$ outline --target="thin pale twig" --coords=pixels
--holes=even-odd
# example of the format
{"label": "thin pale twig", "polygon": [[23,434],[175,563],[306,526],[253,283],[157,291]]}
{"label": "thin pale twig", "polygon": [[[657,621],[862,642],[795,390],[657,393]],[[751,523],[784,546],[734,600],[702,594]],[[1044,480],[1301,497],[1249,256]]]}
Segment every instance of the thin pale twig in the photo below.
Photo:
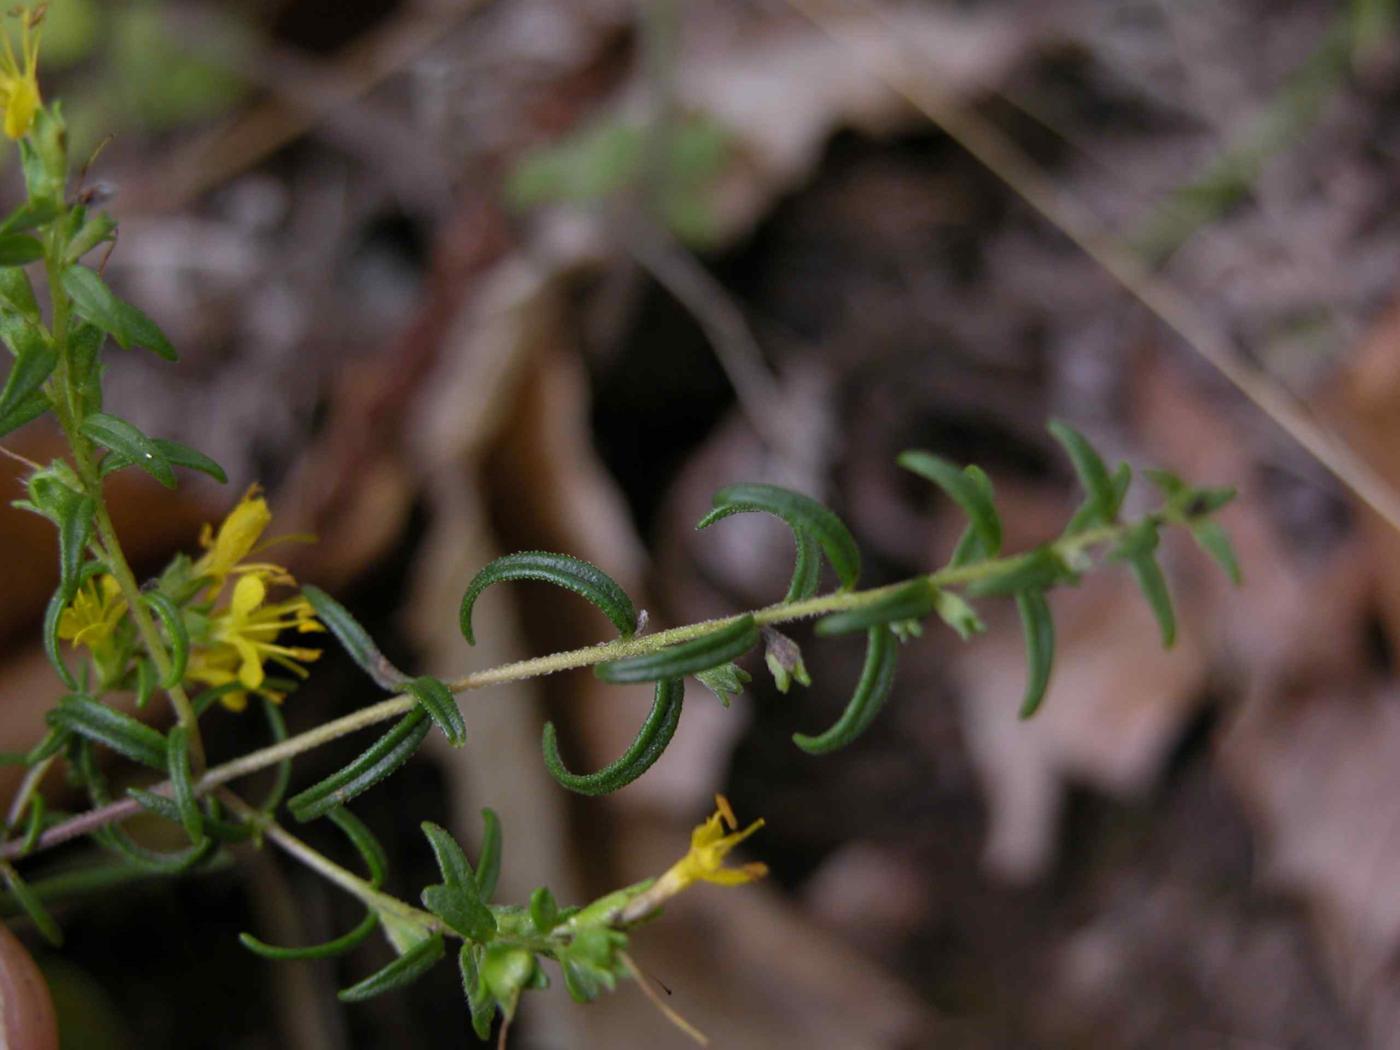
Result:
{"label": "thin pale twig", "polygon": [[675,1010],[662,1000],[651,987],[647,977],[628,953],[624,952],[619,955],[629,972],[634,978],[640,989],[664,1017],[699,1045],[708,1047],[709,1039]]}

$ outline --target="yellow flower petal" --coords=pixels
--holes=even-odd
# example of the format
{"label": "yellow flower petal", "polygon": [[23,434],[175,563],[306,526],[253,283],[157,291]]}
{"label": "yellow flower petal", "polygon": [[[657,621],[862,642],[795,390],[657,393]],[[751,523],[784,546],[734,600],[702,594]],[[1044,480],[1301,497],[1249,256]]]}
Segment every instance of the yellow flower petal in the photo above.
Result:
{"label": "yellow flower petal", "polygon": [[246,618],[266,599],[266,586],[257,575],[245,575],[240,578],[234,588],[230,608],[235,617]]}

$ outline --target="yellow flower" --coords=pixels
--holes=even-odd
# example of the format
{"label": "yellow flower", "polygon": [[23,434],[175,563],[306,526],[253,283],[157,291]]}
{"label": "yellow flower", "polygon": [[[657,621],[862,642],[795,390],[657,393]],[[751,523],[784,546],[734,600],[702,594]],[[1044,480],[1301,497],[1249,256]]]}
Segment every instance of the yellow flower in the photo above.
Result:
{"label": "yellow flower", "polygon": [[717,812],[693,830],[690,851],[660,878],[653,889],[665,897],[672,896],[698,880],[724,885],[735,885],[749,882],[767,875],[767,866],[761,863],[751,863],[736,867],[724,867],[724,859],[737,845],[764,826],[764,819],[756,820],[742,831],[738,831],[738,822],[728,801],[723,795],[715,795]]}
{"label": "yellow flower", "polygon": [[82,645],[95,652],[111,638],[127,609],[126,601],[121,597],[118,582],[110,575],[104,574],[79,588],[68,608],[61,613],[58,624],[58,638],[70,640],[75,647]]}
{"label": "yellow flower", "polygon": [[40,35],[39,28],[45,10],[42,4],[38,9],[17,11],[21,23],[20,40],[20,56],[16,55],[9,31],[3,32],[3,47],[0,51],[0,104],[4,110],[3,131],[10,139],[20,139],[29,131],[41,103],[41,99],[37,80],[37,59]]}
{"label": "yellow flower", "polygon": [[258,485],[254,484],[249,487],[240,501],[225,519],[215,534],[211,526],[206,523],[200,537],[200,543],[207,551],[193,566],[195,576],[209,576],[216,591],[229,573],[235,571],[262,571],[275,570],[285,576],[285,569],[265,563],[251,563],[240,566],[240,562],[254,550],[271,520],[271,513]]}
{"label": "yellow flower", "polygon": [[266,663],[271,662],[302,678],[309,673],[300,665],[319,659],[320,649],[279,645],[276,640],[284,630],[293,629],[300,633],[324,631],[308,601],[299,595],[286,600],[267,602],[267,581],[284,582],[290,579],[280,567],[252,569],[240,565],[243,575],[238,579],[227,606],[211,614],[209,644],[196,650],[186,676],[212,686],[239,685],[221,697],[223,705],[238,712],[246,707],[248,693],[256,693],[278,703],[284,695],[266,687]]}

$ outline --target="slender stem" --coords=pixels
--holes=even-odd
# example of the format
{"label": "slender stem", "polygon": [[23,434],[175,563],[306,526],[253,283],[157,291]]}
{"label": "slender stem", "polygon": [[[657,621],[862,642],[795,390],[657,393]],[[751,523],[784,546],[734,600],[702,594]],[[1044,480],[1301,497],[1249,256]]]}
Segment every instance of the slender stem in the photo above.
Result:
{"label": "slender stem", "polygon": [[[454,694],[524,680],[653,652],[666,646],[702,636],[745,615],[739,614],[674,628],[653,634],[517,661],[462,676],[448,684]],[[209,769],[193,785],[198,795],[414,709],[417,700],[400,694],[271,745]],[[1032,555],[1025,553],[944,569],[880,587],[859,591],[840,591],[797,602],[776,604],[751,612],[758,625],[772,625],[871,606],[915,580],[923,579],[941,588],[961,586],[1012,570]],[[128,797],[74,817],[41,833],[32,852],[45,850],[135,815],[142,807]],[[1061,557],[1071,562],[1088,549],[1112,542],[1142,522],[1095,527],[1055,541],[1050,547]],[[1160,525],[1175,519],[1166,511],[1156,511],[1143,519]],[[18,843],[0,844],[0,860],[18,855]],[[171,793],[168,782],[152,789],[163,796]]]}
{"label": "slender stem", "polygon": [[[49,243],[45,263],[52,306],[52,336],[61,364],[60,388],[64,398],[55,406],[69,443],[77,473],[95,506],[95,523],[105,561],[125,600],[143,646],[151,658],[162,681],[171,679],[172,664],[153,619],[140,598],[140,588],[123,551],[104,498],[101,478],[95,464],[91,444],[80,429],[79,400],[69,365],[68,340],[71,303],[62,285],[63,262],[60,257],[61,247],[55,242]],[[206,760],[197,717],[183,684],[177,682],[166,690],[178,721],[188,732],[191,766],[196,773],[204,771]]]}

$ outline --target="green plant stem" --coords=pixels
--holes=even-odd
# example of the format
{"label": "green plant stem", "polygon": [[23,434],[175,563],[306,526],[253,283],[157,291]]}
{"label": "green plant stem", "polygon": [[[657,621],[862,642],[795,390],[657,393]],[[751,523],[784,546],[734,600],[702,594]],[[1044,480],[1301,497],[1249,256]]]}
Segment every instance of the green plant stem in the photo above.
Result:
{"label": "green plant stem", "polygon": [[[168,682],[173,666],[151,615],[140,599],[140,588],[122,548],[105,501],[101,478],[95,463],[91,444],[80,429],[79,404],[68,363],[68,333],[71,304],[62,284],[63,264],[56,246],[50,242],[45,263],[52,305],[52,334],[61,364],[60,384],[63,396],[56,409],[70,446],[77,474],[95,507],[94,518],[104,561],[120,589],[145,650],[153,661],[160,679]],[[207,764],[196,713],[183,685],[177,682],[166,690],[178,721],[188,732],[191,767],[195,773],[202,772]]]}
{"label": "green plant stem", "polygon": [[[653,652],[669,645],[699,637],[748,614],[742,613],[674,628],[651,635],[630,638],[513,662],[462,676],[448,684],[454,694],[519,681]],[[204,794],[217,787],[410,711],[418,701],[400,694],[209,769],[193,784],[197,794]],[[980,561],[861,591],[839,591],[797,602],[774,604],[751,613],[759,626],[791,622],[874,605],[915,580],[924,579],[941,588],[952,588],[1012,570],[1032,556],[1033,552]],[[64,821],[45,831],[34,846],[36,853],[137,814],[142,808],[132,799],[123,799]],[[1145,520],[1161,525],[1177,519],[1164,509],[1136,522],[1095,527],[1055,541],[1050,547],[1071,565],[1091,548],[1112,543]],[[0,860],[17,855],[16,842],[0,845]],[[168,782],[153,788],[158,794],[169,795]]]}

